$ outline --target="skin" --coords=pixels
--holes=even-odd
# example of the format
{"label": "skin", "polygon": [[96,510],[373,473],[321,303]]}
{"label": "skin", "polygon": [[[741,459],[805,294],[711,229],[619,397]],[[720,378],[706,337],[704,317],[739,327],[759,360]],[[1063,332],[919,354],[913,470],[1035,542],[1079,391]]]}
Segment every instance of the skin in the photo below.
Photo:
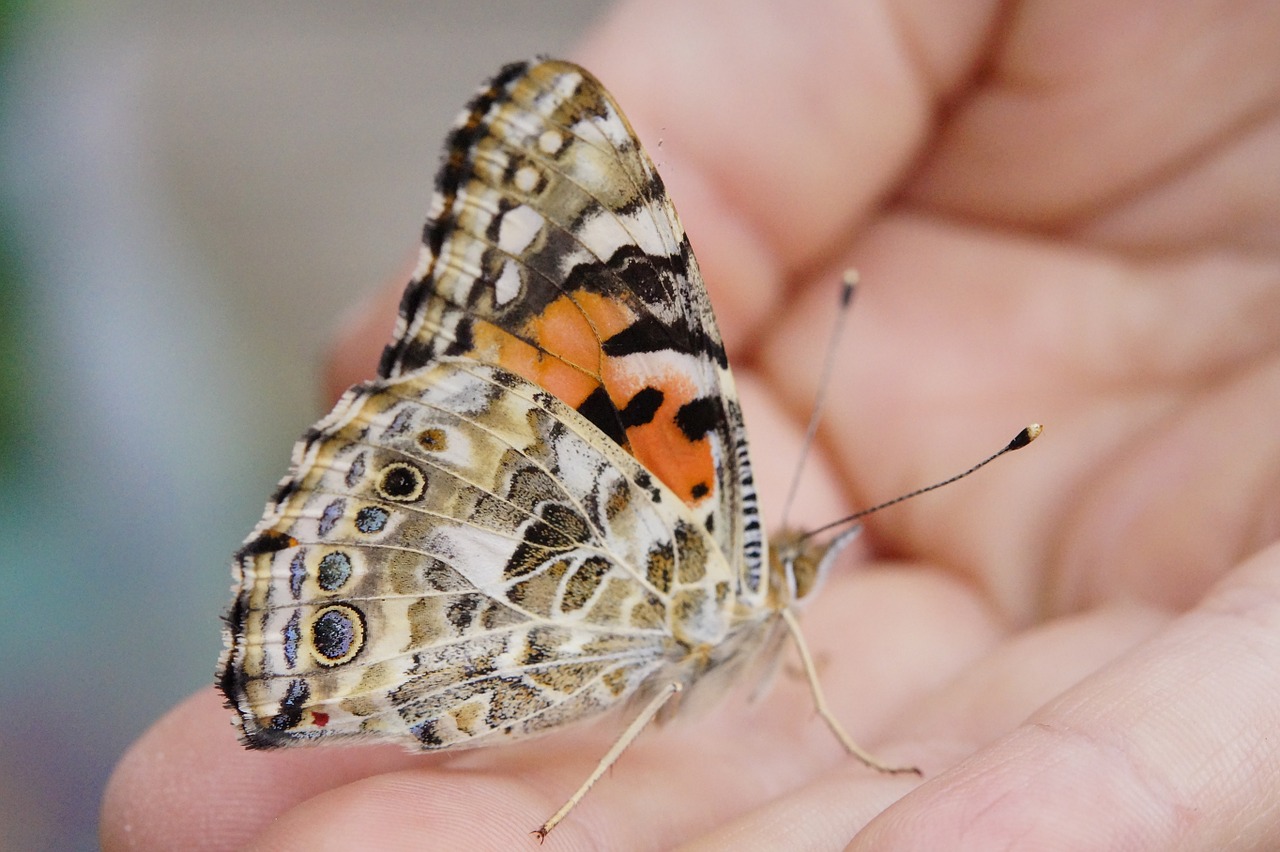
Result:
{"label": "skin", "polygon": [[[842,344],[820,441],[789,519],[803,528],[946,476],[985,455],[1033,419],[1047,425],[1041,440],[971,479],[878,514],[802,615],[834,712],[861,743],[889,762],[919,765],[925,777],[878,775],[845,756],[815,716],[792,655],[760,701],[745,687],[707,711],[645,733],[546,843],[555,848],[848,849],[1262,849],[1278,843],[1280,764],[1280,447],[1273,413],[1280,409],[1280,52],[1280,6],[1270,2],[894,3],[670,3],[621,5],[577,56],[609,85],[656,157],[698,252],[737,369],[767,515],[777,522],[818,376],[841,268],[854,264],[864,280]],[[385,747],[246,753],[211,688],[164,716],[123,758],[106,793],[101,825],[104,848],[518,848],[591,770],[616,728],[596,725],[505,748],[424,757]],[[328,392],[370,375],[393,320],[395,294],[389,290],[336,348]]]}

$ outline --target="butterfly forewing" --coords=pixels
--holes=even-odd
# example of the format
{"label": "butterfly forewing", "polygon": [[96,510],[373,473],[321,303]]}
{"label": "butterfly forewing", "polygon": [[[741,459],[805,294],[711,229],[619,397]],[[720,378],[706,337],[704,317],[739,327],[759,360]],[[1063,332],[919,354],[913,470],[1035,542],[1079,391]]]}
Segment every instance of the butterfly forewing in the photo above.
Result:
{"label": "butterfly forewing", "polygon": [[382,373],[394,376],[447,353],[504,366],[557,395],[627,450],[676,493],[742,572],[738,594],[759,601],[762,539],[740,411],[721,340],[688,240],[655,170],[614,100],[592,75],[572,64],[551,61],[509,66],[481,90],[458,120],[438,183],[417,276],[406,291],[398,334],[383,357]]}

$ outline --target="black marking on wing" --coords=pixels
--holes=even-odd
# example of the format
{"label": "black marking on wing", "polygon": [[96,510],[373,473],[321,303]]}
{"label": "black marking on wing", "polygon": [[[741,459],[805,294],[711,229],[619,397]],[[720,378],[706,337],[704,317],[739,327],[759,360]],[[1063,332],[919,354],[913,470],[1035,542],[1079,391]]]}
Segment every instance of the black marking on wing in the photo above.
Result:
{"label": "black marking on wing", "polygon": [[268,500],[268,503],[278,505],[283,503],[295,494],[301,486],[300,482],[292,477],[281,482]]}
{"label": "black marking on wing", "polygon": [[615,443],[624,448],[627,444],[625,429],[627,424],[623,415],[613,404],[603,386],[597,386],[577,408],[578,412],[589,420]]}
{"label": "black marking on wing", "polygon": [[473,177],[470,156],[478,140],[490,134],[490,127],[484,120],[494,103],[507,97],[509,84],[525,74],[529,67],[528,62],[515,62],[504,66],[472,100],[466,109],[467,118],[453,128],[446,140],[446,154],[436,178],[436,190],[447,202],[435,228],[429,221],[424,228],[424,241],[437,257],[448,228],[444,226],[460,185]]}
{"label": "black marking on wing", "polygon": [[504,570],[504,576],[510,579],[524,576],[536,570],[557,554],[568,552],[590,541],[592,532],[587,522],[571,508],[557,503],[545,503],[536,510],[538,516],[525,527],[520,543],[515,549]]}
{"label": "black marking on wing", "polygon": [[297,545],[297,540],[287,534],[273,530],[267,530],[252,540],[244,544],[236,553],[234,559],[241,560],[250,557],[277,552]]}
{"label": "black marking on wing", "polygon": [[656,388],[646,387],[635,394],[620,413],[623,425],[627,428],[644,425],[651,422],[664,401],[665,396],[662,391]]}
{"label": "black marking on wing", "polygon": [[310,697],[310,687],[305,679],[298,678],[291,681],[288,687],[286,695],[280,706],[279,712],[273,717],[268,727],[272,731],[287,731],[297,726],[301,721],[305,706]]}
{"label": "black marking on wing", "polygon": [[602,347],[606,355],[614,357],[651,352],[662,351],[668,348],[672,333],[670,329],[654,316],[643,318],[604,341]]}
{"label": "black marking on wing", "polygon": [[707,397],[699,397],[681,406],[675,417],[675,423],[690,441],[700,440],[725,420],[725,412],[719,400]]}

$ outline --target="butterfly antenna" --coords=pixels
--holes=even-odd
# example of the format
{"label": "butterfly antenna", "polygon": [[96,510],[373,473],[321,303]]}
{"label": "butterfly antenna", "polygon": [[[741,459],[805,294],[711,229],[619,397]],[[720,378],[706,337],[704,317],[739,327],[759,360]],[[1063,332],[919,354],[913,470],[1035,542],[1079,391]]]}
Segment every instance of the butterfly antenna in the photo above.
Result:
{"label": "butterfly antenna", "polygon": [[932,485],[914,490],[888,501],[873,506],[809,531],[800,536],[800,540],[806,540],[836,527],[850,523],[868,515],[950,484],[970,475],[1003,455],[1026,446],[1041,434],[1043,427],[1039,424],[1031,424],[1024,428],[1002,449],[964,471]]}
{"label": "butterfly antenna", "polygon": [[797,496],[803,470],[813,446],[825,401],[830,385],[839,341],[846,325],[853,296],[859,281],[858,273],[851,268],[844,272],[839,299],[839,306],[828,344],[820,377],[817,394],[802,443],[800,453],[787,494],[782,513],[782,529],[788,528],[789,513]]}

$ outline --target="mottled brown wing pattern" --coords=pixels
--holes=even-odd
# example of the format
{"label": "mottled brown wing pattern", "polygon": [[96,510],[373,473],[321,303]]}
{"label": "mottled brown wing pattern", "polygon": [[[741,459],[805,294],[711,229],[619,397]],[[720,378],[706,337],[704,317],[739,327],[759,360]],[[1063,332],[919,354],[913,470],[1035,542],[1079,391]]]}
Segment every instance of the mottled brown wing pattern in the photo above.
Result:
{"label": "mottled brown wing pattern", "polygon": [[334,736],[391,739],[425,749],[480,744],[496,736],[521,736],[594,715],[642,692],[653,679],[691,681],[699,672],[687,663],[693,648],[721,646],[731,624],[733,571],[705,532],[688,522],[676,496],[615,445],[596,439],[593,426],[554,396],[502,369],[447,355],[408,375],[357,386],[295,448],[293,473],[283,481],[264,518],[235,559],[240,588],[228,619],[232,644],[223,663],[220,684],[237,709],[248,743],[267,747]]}

